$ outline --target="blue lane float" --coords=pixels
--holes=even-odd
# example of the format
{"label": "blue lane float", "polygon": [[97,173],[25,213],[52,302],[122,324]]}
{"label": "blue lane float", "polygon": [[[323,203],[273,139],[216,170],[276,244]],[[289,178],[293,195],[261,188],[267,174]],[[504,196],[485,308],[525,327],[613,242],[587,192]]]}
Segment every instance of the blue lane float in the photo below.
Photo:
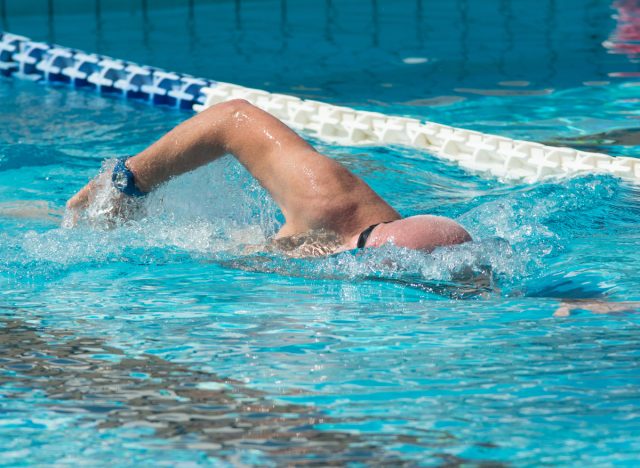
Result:
{"label": "blue lane float", "polygon": [[214,81],[163,70],[105,56],[40,42],[35,42],[26,37],[4,32],[0,36],[0,74],[25,79],[50,83],[62,83],[77,88],[93,89],[101,94],[111,95],[148,102],[152,104],[192,110],[194,105],[203,105],[207,97],[201,90],[216,86]]}
{"label": "blue lane float", "polygon": [[4,32],[0,34],[0,74],[47,83],[65,84],[75,88],[84,88],[105,95],[147,102],[152,105],[165,106],[199,112],[217,103],[236,98],[245,99],[282,120],[291,127],[328,142],[346,145],[401,145],[421,150],[473,172],[511,181],[529,182],[594,173],[610,174],[640,184],[640,158],[614,157],[604,154],[580,151],[570,148],[551,147],[539,143],[517,140],[416,119],[359,110],[205,79],[163,70],[105,56],[45,43],[32,41],[28,38]]}

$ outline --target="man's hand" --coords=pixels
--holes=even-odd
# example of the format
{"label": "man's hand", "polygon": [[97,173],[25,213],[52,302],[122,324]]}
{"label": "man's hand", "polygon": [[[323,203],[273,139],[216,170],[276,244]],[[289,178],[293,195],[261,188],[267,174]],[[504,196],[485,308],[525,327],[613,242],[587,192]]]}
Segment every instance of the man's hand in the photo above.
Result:
{"label": "man's hand", "polygon": [[110,170],[105,170],[76,193],[67,203],[63,226],[68,227],[75,227],[81,220],[85,220],[91,225],[103,225],[109,228],[113,227],[120,220],[125,220],[131,217],[140,206],[136,200],[132,200],[113,187]]}
{"label": "man's hand", "polygon": [[95,198],[99,186],[102,185],[102,179],[106,177],[104,172],[87,184],[70,199],[67,201],[66,206],[67,210],[85,210]]}

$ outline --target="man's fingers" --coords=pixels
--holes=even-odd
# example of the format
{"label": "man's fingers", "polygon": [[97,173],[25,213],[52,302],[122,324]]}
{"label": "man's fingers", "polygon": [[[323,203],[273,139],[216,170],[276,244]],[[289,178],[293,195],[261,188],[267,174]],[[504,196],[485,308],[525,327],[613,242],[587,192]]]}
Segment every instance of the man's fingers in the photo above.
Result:
{"label": "man's fingers", "polygon": [[95,188],[95,181],[91,181],[71,198],[68,201],[66,205],[67,209],[84,209],[89,205],[91,196]]}

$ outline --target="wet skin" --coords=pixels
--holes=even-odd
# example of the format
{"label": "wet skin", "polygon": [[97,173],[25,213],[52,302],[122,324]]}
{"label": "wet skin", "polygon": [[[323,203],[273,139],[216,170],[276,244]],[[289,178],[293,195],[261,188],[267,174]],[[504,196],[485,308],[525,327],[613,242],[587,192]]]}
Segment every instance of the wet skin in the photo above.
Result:
{"label": "wet skin", "polygon": [[[370,225],[385,222],[373,230],[366,246],[379,246],[387,242],[394,242],[404,247],[429,250],[439,246],[452,245],[470,241],[471,237],[462,227],[448,218],[422,215],[405,219],[362,180],[336,161],[318,152],[303,139],[275,117],[243,100],[232,100],[211,107],[179,125],[149,147],[126,162],[135,176],[137,188],[147,193],[171,178],[212,162],[226,154],[232,154],[269,192],[282,211],[286,221],[275,238],[280,239],[320,231],[332,233],[338,241],[321,254],[326,254],[355,248],[359,234]],[[72,211],[80,211],[90,204],[99,185],[106,181],[94,180],[77,193],[66,205]]]}
{"label": "wet skin", "polygon": [[[233,154],[269,192],[282,211],[286,221],[276,237],[293,236],[322,228],[337,233],[355,247],[355,239],[361,230],[374,223],[399,219],[400,215],[363,181],[337,162],[319,153],[293,131],[273,116],[242,100],[232,100],[212,107],[184,122],[141,153],[127,161],[127,166],[135,174],[137,187],[146,193],[172,177],[190,171],[215,160],[228,153]],[[69,201],[68,208],[81,208],[91,201],[92,182]]]}

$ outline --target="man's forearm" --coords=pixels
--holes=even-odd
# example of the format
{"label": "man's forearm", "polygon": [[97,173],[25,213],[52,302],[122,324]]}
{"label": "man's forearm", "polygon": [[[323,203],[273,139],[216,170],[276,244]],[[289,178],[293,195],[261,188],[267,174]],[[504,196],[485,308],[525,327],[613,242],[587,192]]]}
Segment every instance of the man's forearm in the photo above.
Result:
{"label": "man's forearm", "polygon": [[[290,192],[300,189],[295,184],[301,154],[313,154],[314,160],[319,156],[308,143],[275,117],[243,100],[231,100],[211,107],[179,125],[141,153],[129,159],[126,164],[134,177],[135,185],[139,191],[148,192],[169,179],[211,162],[228,153],[234,155],[247,169],[271,194],[278,203],[290,197]],[[85,207],[91,202],[97,183],[94,179],[69,200],[67,206],[73,209]],[[103,178],[110,178],[112,174],[104,174]]]}
{"label": "man's forearm", "polygon": [[142,152],[127,161],[127,166],[134,174],[137,187],[144,192],[148,192],[172,177],[188,172],[217,159],[228,151],[226,143],[226,128],[229,124],[231,106],[226,106],[225,103],[213,107],[202,113],[195,116],[179,125]]}

